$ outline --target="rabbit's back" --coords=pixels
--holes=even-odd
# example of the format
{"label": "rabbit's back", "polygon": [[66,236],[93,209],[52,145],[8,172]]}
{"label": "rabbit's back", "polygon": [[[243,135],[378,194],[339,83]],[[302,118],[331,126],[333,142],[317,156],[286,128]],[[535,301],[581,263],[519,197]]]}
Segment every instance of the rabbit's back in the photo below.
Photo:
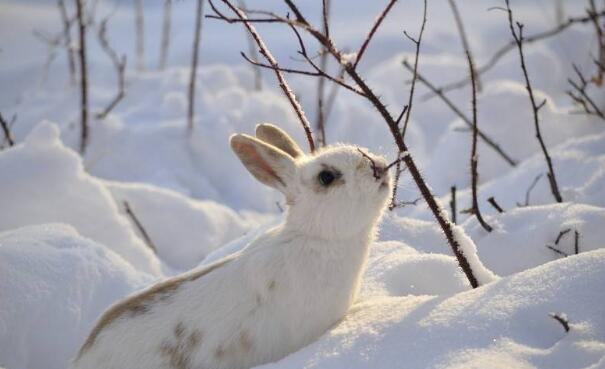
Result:
{"label": "rabbit's back", "polygon": [[[349,304],[347,292],[351,287],[343,284],[345,277],[337,262],[316,251],[323,246],[310,247],[313,242],[303,242],[295,237],[285,235],[278,230],[259,239],[240,255],[197,279],[190,278],[182,281],[175,287],[161,291],[147,306],[127,312],[104,328],[73,365],[73,369],[143,369],[168,368],[181,369],[203,367],[237,369],[279,359],[316,338],[343,315]],[[336,297],[339,292],[343,297]]]}

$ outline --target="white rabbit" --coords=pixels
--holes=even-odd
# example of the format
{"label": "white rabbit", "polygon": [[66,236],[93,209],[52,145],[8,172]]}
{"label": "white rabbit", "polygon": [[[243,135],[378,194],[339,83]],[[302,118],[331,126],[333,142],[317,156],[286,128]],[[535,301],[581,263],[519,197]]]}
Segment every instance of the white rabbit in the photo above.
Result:
{"label": "white rabbit", "polygon": [[356,296],[370,244],[375,234],[375,229],[390,193],[391,183],[384,158],[364,156],[355,146],[336,145],[321,149],[311,155],[305,155],[288,135],[275,126],[263,124],[256,127],[256,138],[241,134],[233,135],[230,140],[231,147],[246,167],[259,181],[282,192],[289,206],[284,223],[266,232],[241,251],[203,268],[160,283],[113,305],[99,320],[72,363],[73,369],[149,369],[246,368],[277,360],[312,342],[343,317]]}

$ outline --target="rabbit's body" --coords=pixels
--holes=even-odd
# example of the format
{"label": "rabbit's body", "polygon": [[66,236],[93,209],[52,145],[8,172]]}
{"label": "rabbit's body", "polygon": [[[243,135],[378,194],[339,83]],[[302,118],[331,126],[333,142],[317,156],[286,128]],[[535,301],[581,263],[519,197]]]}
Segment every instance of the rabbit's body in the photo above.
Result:
{"label": "rabbit's body", "polygon": [[329,241],[330,248],[324,240],[298,235],[279,227],[262,236],[251,244],[240,254],[220,267],[195,280],[182,282],[178,287],[143,309],[137,309],[114,321],[101,332],[75,363],[74,367],[84,369],[125,369],[246,368],[278,359],[312,341],[343,316],[354,298],[366,253],[369,235],[367,231],[352,240]]}
{"label": "rabbit's body", "polygon": [[73,369],[186,369],[209,368],[242,369],[279,359],[316,339],[343,316],[355,298],[370,244],[373,238],[376,225],[390,192],[390,180],[386,174],[384,160],[376,157],[371,163],[353,147],[341,146],[326,149],[310,157],[302,155],[297,145],[274,126],[262,125],[257,130],[257,136],[267,142],[244,135],[232,137],[231,146],[255,178],[285,193],[289,207],[284,224],[270,230],[256,239],[242,251],[207,267],[156,285],[113,306],[102,316],[73,363]]}

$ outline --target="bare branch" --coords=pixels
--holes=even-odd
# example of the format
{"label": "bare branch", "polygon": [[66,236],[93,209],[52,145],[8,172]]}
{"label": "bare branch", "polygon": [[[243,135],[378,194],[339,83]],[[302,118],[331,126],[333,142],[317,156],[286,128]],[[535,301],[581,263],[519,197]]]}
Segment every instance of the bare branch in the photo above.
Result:
{"label": "bare branch", "polygon": [[471,78],[472,96],[473,130],[472,139],[472,145],[470,162],[471,172],[472,205],[473,213],[481,225],[487,232],[491,232],[494,229],[484,220],[479,208],[477,187],[478,183],[478,161],[477,144],[478,128],[477,115],[476,92],[475,74],[473,61],[470,53],[466,50],[467,59]]}
{"label": "bare branch", "polygon": [[79,34],[79,51],[78,49],[80,68],[80,87],[81,109],[81,122],[80,153],[84,154],[89,140],[88,129],[88,82],[86,52],[86,25],[84,19],[85,15],[82,0],[75,0]]}
{"label": "bare branch", "polygon": [[546,245],[547,248],[551,250],[557,254],[558,254],[564,257],[568,257],[569,255],[566,253],[550,245]]}
{"label": "bare branch", "polygon": [[555,245],[558,245],[562,238],[571,231],[571,228],[567,228],[567,229],[560,231],[555,241]]}
{"label": "bare branch", "polygon": [[[455,0],[448,0],[451,8],[458,31],[462,44],[464,50],[469,54],[471,59],[474,60],[465,30],[463,22],[457,6]],[[475,72],[475,77],[476,87],[478,91],[482,91],[482,85],[480,80],[480,76]]]}
{"label": "bare branch", "polygon": [[408,102],[405,109],[403,110],[407,110],[405,117],[404,125],[402,131],[402,136],[404,139],[407,129],[408,125],[413,104],[413,100],[416,82],[418,75],[418,69],[419,55],[421,43],[427,19],[427,0],[424,0],[423,7],[423,19],[420,30],[417,40],[412,39],[408,36],[415,44],[415,55],[413,71],[413,75],[411,84]]}
{"label": "bare branch", "polygon": [[505,0],[508,14],[509,27],[513,38],[516,44],[518,49],[521,67],[525,81],[533,113],[536,137],[539,142],[547,164],[548,170],[547,176],[549,180],[551,191],[557,202],[561,203],[563,200],[558,187],[551,159],[541,134],[539,122],[539,112],[540,106],[537,105],[529,77],[523,52],[523,45],[524,41],[523,34],[523,25],[517,21],[518,35],[514,28],[512,11],[511,11],[509,0]]}
{"label": "bare branch", "polygon": [[155,245],[150,237],[148,233],[132,209],[127,201],[123,201],[123,205],[126,213],[133,222],[135,226],[143,238],[144,242],[156,255],[157,253],[157,249]]}
{"label": "bare branch", "polygon": [[534,188],[543,175],[541,172],[540,174],[535,177],[526,191],[525,198],[525,203],[523,204],[517,203],[517,206],[522,207],[529,206],[529,204],[531,193]]}
{"label": "bare branch", "polygon": [[596,116],[600,118],[605,120],[605,115],[601,109],[588,94],[587,90],[589,83],[580,70],[575,64],[572,64],[574,70],[579,80],[579,83],[569,78],[568,82],[574,91],[567,91],[567,94],[571,97],[573,101],[581,105],[585,114],[590,115]]}
{"label": "bare branch", "polygon": [[[315,144],[313,140],[309,122],[297,99],[287,83],[282,73],[279,69],[277,62],[264,43],[262,39],[252,24],[248,21],[245,13],[240,9],[236,7],[227,0],[222,0],[237,16],[241,20],[248,31],[254,39],[260,50],[261,54],[273,68],[279,82],[280,87],[288,99],[291,105],[295,111],[304,130],[308,141],[311,152],[315,151]],[[210,5],[217,15],[223,18],[224,21],[229,19],[225,17],[216,9],[211,0],[209,0]],[[289,23],[286,19],[285,23]]]}
{"label": "bare branch", "polygon": [[574,252],[576,255],[579,254],[579,232],[576,230],[574,230]]}
{"label": "bare branch", "polygon": [[[592,17],[588,16],[584,17],[570,17],[564,22],[551,29],[525,38],[524,42],[526,45],[555,36],[564,31],[573,25],[578,24],[584,24],[592,21]],[[477,75],[482,75],[491,69],[509,52],[515,49],[516,45],[514,40],[500,47],[486,63],[476,69]],[[470,79],[466,77],[466,78],[460,80],[443,86],[438,88],[439,91],[447,92],[453,90],[461,88],[470,83]],[[599,19],[605,17],[605,11],[601,11],[596,14]],[[499,8],[497,9],[507,10],[503,8]]]}
{"label": "bare branch", "polygon": [[98,31],[98,37],[100,45],[111,60],[114,66],[118,80],[118,91],[115,97],[113,98],[102,112],[96,114],[96,119],[104,119],[123,98],[125,95],[125,80],[126,56],[124,55],[120,58],[113,48],[111,48],[106,36],[107,24],[110,17],[106,17],[100,24]]}
{"label": "bare branch", "polygon": [[505,212],[502,207],[498,204],[494,197],[493,196],[488,198],[488,203],[492,205],[499,213],[503,213]]}
{"label": "bare branch", "polygon": [[[478,287],[479,283],[466,257],[463,252],[456,236],[453,224],[449,221],[440,205],[434,197],[429,187],[422,176],[412,156],[409,152],[395,120],[379,97],[365,81],[355,68],[350,59],[337,48],[332,39],[325,37],[325,35],[310,24],[291,0],[283,0],[297,18],[292,20],[268,13],[269,19],[275,19],[282,23],[297,27],[303,30],[313,37],[319,44],[325,48],[344,69],[348,75],[364,94],[366,99],[372,104],[384,120],[388,127],[400,153],[406,153],[402,158],[406,165],[412,178],[418,187],[421,194],[443,231],[450,246],[470,284],[474,288]],[[242,11],[234,6],[229,0],[221,0],[238,16],[253,35],[257,43],[261,48],[261,52],[268,60],[271,65],[277,66],[275,60],[268,52],[262,41]],[[282,87],[285,82],[281,73],[276,69],[275,71]],[[297,112],[302,110],[295,100],[294,108]],[[290,89],[285,89],[286,96],[291,95]],[[313,140],[309,130],[308,139]],[[229,22],[231,19],[223,19]]]}
{"label": "bare branch", "polygon": [[63,33],[64,43],[67,54],[68,66],[69,70],[70,82],[75,85],[76,77],[75,60],[74,53],[72,48],[71,31],[71,27],[73,20],[68,16],[67,11],[64,0],[58,0],[58,5],[60,12],[61,18],[63,25]]}
{"label": "bare branch", "polygon": [[456,186],[452,186],[451,189],[451,197],[450,202],[451,214],[451,218],[453,223],[456,224],[457,217],[456,202]]}
{"label": "bare branch", "polygon": [[160,55],[158,68],[161,70],[164,70],[166,66],[168,55],[170,43],[171,25],[171,18],[172,0],[163,0],[164,3],[163,12],[162,33],[160,51]]}
{"label": "bare branch", "polygon": [[[386,7],[376,19],[373,25],[361,46],[359,50],[356,54],[356,58],[352,68],[356,68],[367,48],[370,42],[383,21],[397,0],[390,0]],[[426,22],[426,16],[425,19]]]}
{"label": "bare branch", "polygon": [[551,317],[561,324],[565,331],[565,332],[569,332],[570,329],[569,322],[565,315],[564,314],[552,313],[548,315],[552,316]]}
{"label": "bare branch", "polygon": [[194,33],[194,39],[192,51],[192,58],[190,70],[190,77],[188,89],[188,113],[187,126],[189,134],[193,133],[194,126],[195,104],[195,98],[197,75],[197,71],[202,24],[204,0],[197,0],[196,19]]}
{"label": "bare branch", "polygon": [[0,125],[2,129],[5,139],[8,143],[9,146],[14,146],[15,142],[12,133],[10,129],[10,126],[0,112]]}
{"label": "bare branch", "polygon": [[[326,135],[325,126],[326,122],[324,109],[325,79],[324,77],[320,77],[317,84],[317,97],[316,120],[316,134],[318,145],[325,146],[327,142],[326,139]],[[325,37],[329,39],[329,26],[330,0],[322,0],[322,8],[323,32]],[[324,49],[320,54],[319,70],[323,71],[327,70],[328,51]]]}
{"label": "bare branch", "polygon": [[135,0],[134,4],[135,6],[135,11],[136,43],[137,69],[141,71],[145,69],[144,50],[144,44],[145,40],[144,33],[144,19],[143,4],[143,0]]}
{"label": "bare branch", "polygon": [[[442,91],[438,90],[435,86],[419,73],[416,73],[418,80],[419,81],[441,98],[441,99],[468,127],[472,128],[473,125],[471,120],[457,107],[453,103]],[[503,158],[510,166],[514,167],[517,165],[517,161],[515,160],[508,154],[491,138],[481,130],[479,128],[478,133],[479,137],[491,148]],[[404,67],[413,73],[413,68],[404,59],[403,63]]]}

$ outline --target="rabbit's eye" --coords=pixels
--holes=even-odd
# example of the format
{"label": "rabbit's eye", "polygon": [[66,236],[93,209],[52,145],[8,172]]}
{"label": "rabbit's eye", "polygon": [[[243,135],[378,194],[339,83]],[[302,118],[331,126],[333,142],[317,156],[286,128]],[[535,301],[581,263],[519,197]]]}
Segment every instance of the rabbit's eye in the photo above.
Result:
{"label": "rabbit's eye", "polygon": [[330,185],[335,179],[336,178],[335,174],[330,171],[326,170],[324,170],[320,172],[318,176],[318,180],[321,185],[326,187]]}

